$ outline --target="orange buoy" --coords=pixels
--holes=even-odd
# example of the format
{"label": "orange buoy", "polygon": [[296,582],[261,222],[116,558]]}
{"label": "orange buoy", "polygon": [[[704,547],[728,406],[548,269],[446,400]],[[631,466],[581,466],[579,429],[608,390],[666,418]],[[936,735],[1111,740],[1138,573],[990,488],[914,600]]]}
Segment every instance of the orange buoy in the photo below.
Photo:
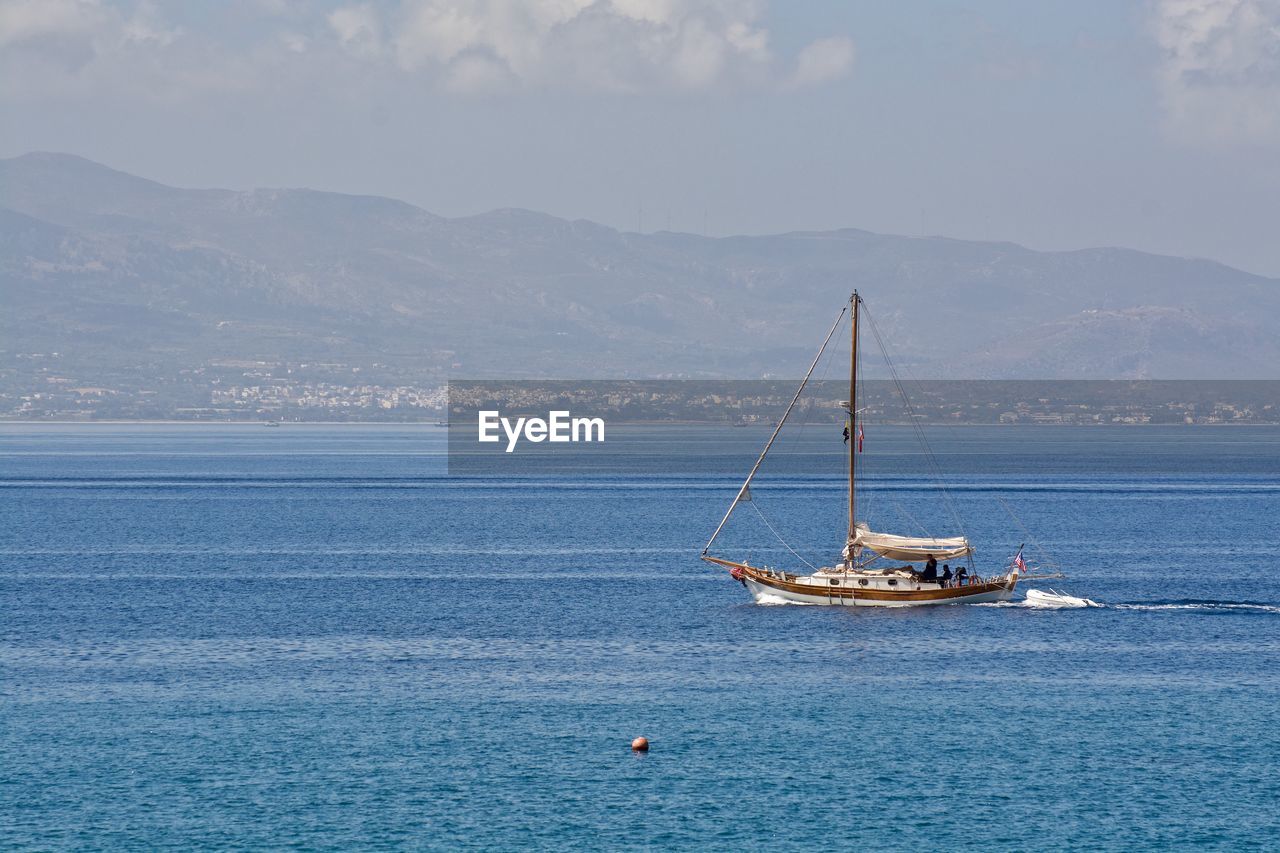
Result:
{"label": "orange buoy", "polygon": [[634,739],[631,744],[631,749],[636,752],[647,752],[649,749],[649,743],[646,737],[641,736]]}

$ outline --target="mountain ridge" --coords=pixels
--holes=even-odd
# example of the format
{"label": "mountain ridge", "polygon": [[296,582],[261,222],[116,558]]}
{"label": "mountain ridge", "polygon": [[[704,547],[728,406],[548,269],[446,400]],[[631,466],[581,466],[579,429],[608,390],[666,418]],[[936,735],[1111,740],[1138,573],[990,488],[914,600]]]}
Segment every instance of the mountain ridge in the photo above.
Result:
{"label": "mountain ridge", "polygon": [[848,290],[860,288],[901,366],[920,378],[1272,378],[1280,359],[1280,282],[1205,259],[1177,258],[1110,246],[1046,253],[1009,242],[887,235],[856,228],[717,237],[666,231],[640,234],[514,207],[449,219],[397,199],[295,188],[239,190],[173,188],[71,155],[35,152],[0,161],[0,258],[0,293],[13,309],[0,324],[6,339],[0,369],[26,353],[55,349],[78,377],[100,368],[141,378],[164,365],[194,370],[216,359],[348,363],[365,374],[429,382],[453,375],[754,378],[799,373]]}

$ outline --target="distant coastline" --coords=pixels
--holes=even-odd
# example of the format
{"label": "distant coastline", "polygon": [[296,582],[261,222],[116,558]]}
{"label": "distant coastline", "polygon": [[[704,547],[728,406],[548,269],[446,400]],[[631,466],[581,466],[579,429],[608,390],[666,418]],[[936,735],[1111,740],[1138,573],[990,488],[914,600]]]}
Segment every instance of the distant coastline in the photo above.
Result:
{"label": "distant coastline", "polygon": [[[1145,423],[1113,422],[1048,423],[1038,422],[1008,423],[965,422],[929,422],[929,428],[960,428],[983,427],[1017,428],[1024,427],[1038,428],[1067,427],[1084,429],[1114,427],[1137,428],[1204,428],[1280,427],[1280,420],[1272,421],[1178,423],[1174,422]],[[217,426],[261,428],[265,422],[251,420],[109,419],[55,420],[0,418],[0,428],[18,426]],[[313,420],[281,422],[281,426],[294,427],[424,427],[443,430],[450,428],[448,424],[428,421]],[[608,425],[625,427],[644,426],[698,426],[732,428],[739,425],[719,421],[697,420],[610,420]],[[909,427],[910,421],[877,421],[878,426]],[[770,424],[762,422],[742,425],[749,428],[766,429]]]}
{"label": "distant coastline", "polygon": [[[0,413],[0,423],[371,423],[441,425],[448,421],[474,423],[477,410],[497,408],[534,417],[558,408],[603,417],[613,423],[704,423],[743,426],[774,424],[793,396],[797,380],[651,380],[455,379],[444,385],[387,389],[365,385],[344,396],[331,386],[322,397],[287,395],[288,389],[266,385],[226,389],[218,399],[201,405],[100,389],[67,389],[100,393],[18,395],[20,405]],[[1080,425],[1121,424],[1280,424],[1280,380],[915,380],[901,383],[908,403],[889,380],[870,379],[859,382],[859,419],[866,424],[988,425],[1007,424]],[[847,382],[811,381],[792,417],[809,423],[843,423]]]}

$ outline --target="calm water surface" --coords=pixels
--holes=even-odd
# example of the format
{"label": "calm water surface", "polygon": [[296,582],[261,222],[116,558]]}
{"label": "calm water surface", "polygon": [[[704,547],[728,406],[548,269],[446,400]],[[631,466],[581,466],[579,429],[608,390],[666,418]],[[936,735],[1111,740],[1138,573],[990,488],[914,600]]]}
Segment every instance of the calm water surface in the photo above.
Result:
{"label": "calm water surface", "polygon": [[[745,472],[761,437],[754,430],[688,433],[689,455],[616,476],[449,479],[441,430],[423,427],[6,426],[0,433],[0,847],[153,847],[804,848],[1276,848],[1280,799],[1280,430],[1264,428],[955,428],[930,436],[953,485],[950,494],[985,569],[997,570],[1024,539],[1034,562],[1055,558],[1070,577],[1052,584],[1105,606],[1050,612],[1019,606],[969,606],[897,611],[751,606],[742,589],[695,558],[738,484],[704,465],[717,453]],[[783,566],[799,563],[758,522],[757,507],[808,561],[831,560],[844,511],[838,468],[833,478],[797,473],[764,482],[725,536],[745,556]],[[928,489],[926,460],[895,430],[868,436],[866,512],[897,532],[951,533],[949,507]],[[637,733],[651,738],[653,752],[635,757],[626,746]]]}

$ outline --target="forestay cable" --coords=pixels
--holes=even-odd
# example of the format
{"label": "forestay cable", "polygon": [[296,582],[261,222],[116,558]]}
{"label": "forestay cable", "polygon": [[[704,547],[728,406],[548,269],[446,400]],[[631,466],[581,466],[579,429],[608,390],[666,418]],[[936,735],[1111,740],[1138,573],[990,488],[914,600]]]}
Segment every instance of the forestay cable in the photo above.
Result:
{"label": "forestay cable", "polygon": [[827,347],[827,346],[849,308],[845,306],[837,317],[787,408],[732,503],[701,553],[706,555],[736,507],[748,490],[749,485],[763,462],[770,448],[785,424]]}

